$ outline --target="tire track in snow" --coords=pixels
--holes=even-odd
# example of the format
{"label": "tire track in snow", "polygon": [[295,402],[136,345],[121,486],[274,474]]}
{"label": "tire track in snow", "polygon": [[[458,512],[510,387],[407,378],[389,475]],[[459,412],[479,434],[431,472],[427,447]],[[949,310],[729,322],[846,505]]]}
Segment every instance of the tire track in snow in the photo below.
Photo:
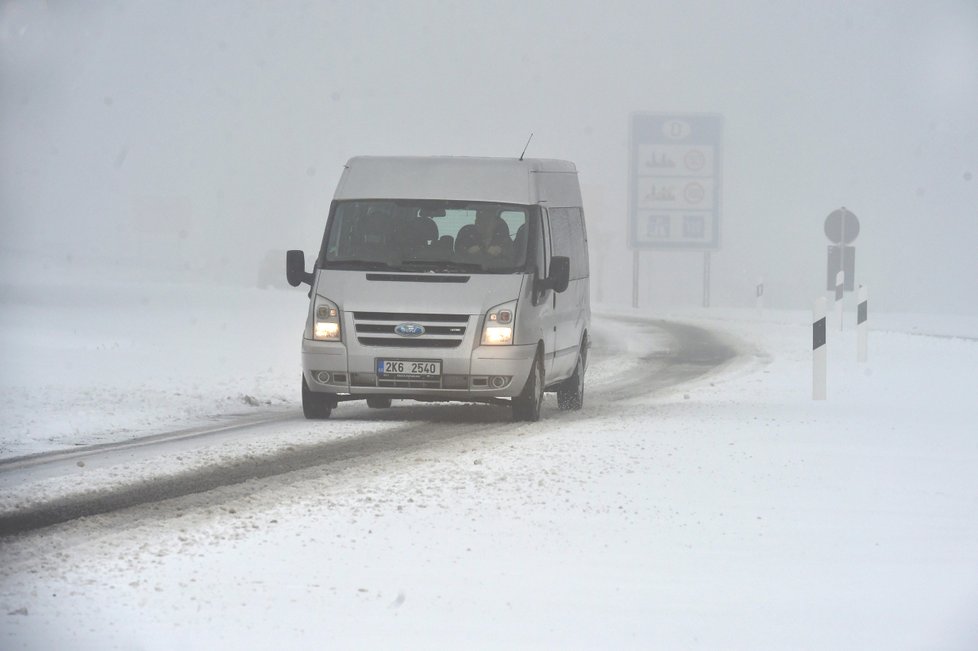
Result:
{"label": "tire track in snow", "polygon": [[[413,403],[390,410],[370,410],[368,419],[378,421],[414,421],[400,427],[312,444],[291,446],[272,455],[243,457],[224,463],[159,477],[143,478],[104,490],[72,495],[0,514],[0,537],[12,536],[77,519],[204,493],[253,481],[281,477],[285,481],[302,481],[297,475],[308,469],[337,470],[359,463],[372,463],[392,455],[400,455],[452,441],[516,433],[532,434],[533,423],[511,423],[509,409],[483,405]],[[598,377],[595,385],[587,384],[584,411],[558,413],[561,419],[588,419],[590,406],[602,413],[619,402],[675,388],[721,368],[738,355],[735,345],[706,328],[676,322],[629,317],[597,318],[590,363]],[[259,420],[177,432],[123,443],[15,459],[0,465],[0,472],[40,470],[46,465],[93,456],[151,450],[193,437],[206,437],[305,422],[289,414]],[[601,325],[631,333],[626,337],[603,334]],[[365,407],[337,420],[364,419]],[[559,416],[549,404],[547,418]]]}

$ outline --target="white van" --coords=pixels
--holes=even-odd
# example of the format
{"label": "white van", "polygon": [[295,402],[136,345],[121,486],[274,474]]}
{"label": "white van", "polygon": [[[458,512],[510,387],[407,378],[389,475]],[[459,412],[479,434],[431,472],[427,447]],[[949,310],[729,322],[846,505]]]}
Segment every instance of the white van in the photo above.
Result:
{"label": "white van", "polygon": [[556,392],[560,409],[582,408],[590,326],[588,250],[580,190],[575,165],[560,160],[445,157],[355,157],[346,164],[331,205],[320,252],[311,273],[307,272],[302,250],[287,253],[287,277],[290,285],[311,284],[309,313],[302,341],[302,403],[306,418],[327,418],[339,401],[365,399],[372,408],[389,408],[393,399],[478,402],[511,405],[514,420],[539,420],[544,391]]}

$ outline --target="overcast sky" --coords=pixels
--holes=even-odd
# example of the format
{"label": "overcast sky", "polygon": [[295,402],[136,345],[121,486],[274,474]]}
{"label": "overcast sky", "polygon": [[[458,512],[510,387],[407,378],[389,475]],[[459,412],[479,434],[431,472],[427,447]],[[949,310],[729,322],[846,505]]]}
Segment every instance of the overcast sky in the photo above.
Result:
{"label": "overcast sky", "polygon": [[[9,0],[0,4],[0,109],[0,252],[71,256],[72,265],[107,259],[252,280],[267,249],[301,248],[316,252],[329,202],[344,161],[359,154],[517,156],[533,131],[528,156],[569,159],[577,163],[584,189],[594,276],[605,302],[630,302],[632,255],[626,244],[629,116],[634,112],[718,113],[724,116],[722,246],[711,256],[716,304],[750,304],[757,276],[764,275],[772,302],[803,308],[824,288],[826,244],[821,222],[843,204],[860,218],[856,279],[869,284],[881,309],[978,313],[978,4],[972,0],[923,2],[784,1],[578,2],[97,2],[71,3]],[[700,302],[703,254],[643,252],[642,301],[650,306]]]}

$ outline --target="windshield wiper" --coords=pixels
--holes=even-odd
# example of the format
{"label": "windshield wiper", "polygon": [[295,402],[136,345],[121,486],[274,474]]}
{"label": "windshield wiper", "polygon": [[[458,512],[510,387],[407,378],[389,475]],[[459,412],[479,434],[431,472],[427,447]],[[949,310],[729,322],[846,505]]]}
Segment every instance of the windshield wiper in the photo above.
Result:
{"label": "windshield wiper", "polygon": [[379,261],[359,260],[327,260],[326,264],[326,268],[360,270],[388,270],[394,268],[386,262]]}

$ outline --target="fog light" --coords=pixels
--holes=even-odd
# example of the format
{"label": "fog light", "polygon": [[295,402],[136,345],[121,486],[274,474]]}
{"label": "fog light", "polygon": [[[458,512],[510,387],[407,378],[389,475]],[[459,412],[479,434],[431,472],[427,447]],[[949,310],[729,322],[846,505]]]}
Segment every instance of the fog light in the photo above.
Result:
{"label": "fog light", "polygon": [[499,376],[493,376],[490,381],[493,388],[502,388],[506,383],[506,378]]}
{"label": "fog light", "polygon": [[329,383],[330,378],[330,374],[325,371],[319,371],[316,375],[317,381],[323,384]]}

